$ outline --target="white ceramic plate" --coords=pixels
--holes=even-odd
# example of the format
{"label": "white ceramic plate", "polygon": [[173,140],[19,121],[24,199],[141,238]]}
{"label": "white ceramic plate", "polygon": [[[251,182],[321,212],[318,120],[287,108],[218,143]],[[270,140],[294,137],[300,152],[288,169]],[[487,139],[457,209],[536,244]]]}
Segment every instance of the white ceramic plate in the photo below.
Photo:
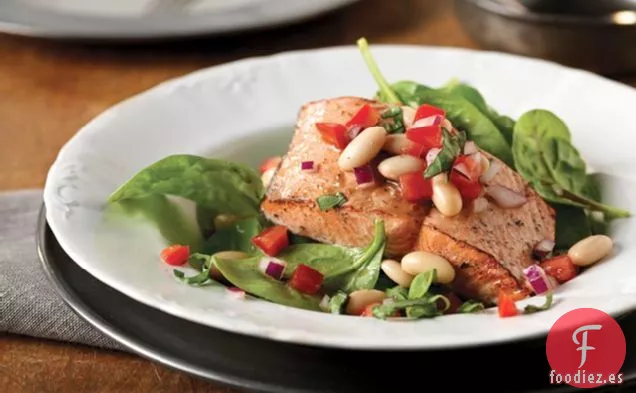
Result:
{"label": "white ceramic plate", "polygon": [[[559,288],[553,308],[546,312],[514,318],[500,319],[492,309],[482,315],[454,315],[414,322],[393,322],[305,311],[258,300],[239,301],[230,298],[218,287],[194,288],[177,283],[157,257],[164,244],[154,227],[139,221],[109,218],[103,213],[108,194],[139,170],[167,155],[185,153],[226,158],[256,166],[264,157],[285,152],[300,105],[309,101],[343,95],[371,96],[376,88],[356,48],[352,47],[282,54],[271,57],[245,60],[201,71],[164,83],[109,110],[84,127],[61,151],[48,176],[44,195],[49,223],[64,249],[78,264],[100,280],[135,299],[169,313],[207,325],[246,334],[299,343],[350,348],[431,348],[467,346],[508,341],[546,334],[553,323],[568,310],[581,307],[594,307],[616,315],[636,306],[636,227],[632,219],[618,221],[613,229],[618,254]],[[544,62],[501,54],[455,49],[397,46],[376,46],[371,49],[389,80],[411,79],[437,87],[455,76],[476,86],[498,111],[516,117],[528,109],[546,108],[554,111],[570,125],[575,143],[592,168],[605,175],[606,200],[636,212],[636,157],[634,149],[636,90],[587,73]],[[543,302],[535,297],[520,304]]]}
{"label": "white ceramic plate", "polygon": [[14,34],[61,39],[118,40],[146,40],[226,33],[273,26],[295,22],[316,16],[352,3],[358,0],[148,0],[5,0],[0,3],[0,31]]}

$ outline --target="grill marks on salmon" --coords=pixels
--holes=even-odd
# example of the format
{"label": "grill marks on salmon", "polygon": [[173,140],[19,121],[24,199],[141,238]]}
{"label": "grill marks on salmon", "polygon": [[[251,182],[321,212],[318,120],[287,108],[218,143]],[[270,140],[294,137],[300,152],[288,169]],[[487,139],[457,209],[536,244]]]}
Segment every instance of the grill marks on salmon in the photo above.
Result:
{"label": "grill marks on salmon", "polygon": [[[443,256],[455,266],[457,274],[452,288],[460,295],[490,303],[495,301],[500,290],[520,300],[531,294],[524,283],[522,270],[533,263],[532,250],[537,243],[544,239],[554,239],[555,223],[554,212],[523,180],[518,174],[504,164],[491,183],[501,185],[526,195],[529,200],[522,207],[504,210],[491,203],[486,211],[476,214],[466,207],[460,215],[450,218],[445,217],[429,204],[412,204],[402,199],[399,186],[390,182],[384,182],[373,188],[359,188],[352,172],[342,172],[337,163],[340,152],[337,148],[324,142],[315,126],[316,122],[346,123],[364,104],[371,104],[380,110],[386,107],[377,102],[356,97],[342,97],[308,103],[300,111],[294,135],[288,150],[269,186],[262,207],[263,214],[272,222],[287,226],[292,232],[327,243],[358,247],[367,245],[373,237],[373,220],[384,219],[387,236],[387,256],[398,257],[414,250],[424,250]],[[316,202],[318,196],[343,192],[348,200],[343,206],[322,212]],[[310,174],[301,170],[301,161],[314,161],[318,171]]]}

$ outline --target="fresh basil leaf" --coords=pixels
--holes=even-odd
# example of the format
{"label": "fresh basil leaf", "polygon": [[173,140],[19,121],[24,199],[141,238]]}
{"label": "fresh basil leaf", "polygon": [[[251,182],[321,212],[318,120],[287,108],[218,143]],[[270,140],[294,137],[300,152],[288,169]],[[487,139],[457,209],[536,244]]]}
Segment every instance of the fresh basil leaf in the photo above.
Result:
{"label": "fresh basil leaf", "polygon": [[560,204],[551,204],[556,213],[555,244],[555,249],[566,250],[580,240],[592,234],[590,222],[583,208]]}
{"label": "fresh basil leaf", "polygon": [[376,306],[372,309],[372,313],[376,318],[385,319],[393,315],[398,311],[403,310],[407,310],[407,318],[409,309],[416,309],[412,311],[413,315],[417,315],[417,318],[430,317],[441,315],[441,313],[437,307],[437,300],[444,296],[438,295],[433,296],[427,296],[417,299],[409,299],[386,303]]}
{"label": "fresh basil leaf", "polygon": [[209,267],[211,262],[211,256],[206,254],[200,253],[194,253],[189,256],[188,260],[188,264],[193,268],[199,271],[201,271],[207,267]]}
{"label": "fresh basil leaf", "polygon": [[406,308],[406,316],[409,318],[429,318],[434,317],[440,315],[440,313],[435,302],[429,302],[422,305],[417,305]]}
{"label": "fresh basil leaf", "polygon": [[338,291],[337,293],[330,297],[328,305],[329,312],[333,314],[343,314],[348,300],[348,294],[342,291]]}
{"label": "fresh basil leaf", "polygon": [[409,290],[408,295],[408,299],[418,299],[424,297],[428,292],[436,276],[436,269],[431,270],[417,274],[412,281]]}
{"label": "fresh basil leaf", "polygon": [[173,244],[189,245],[191,250],[196,252],[202,247],[203,239],[196,225],[190,222],[182,209],[169,200],[166,196],[154,194],[155,195],[148,195],[142,198],[122,200],[113,204],[109,213],[120,212],[129,216],[134,216],[139,215],[156,226],[160,234],[168,243]]}
{"label": "fresh basil leaf", "polygon": [[227,250],[241,251],[249,254],[260,253],[259,249],[252,243],[252,238],[259,234],[263,229],[263,225],[258,217],[239,220],[230,226],[222,229],[217,229],[213,235],[209,238],[204,247],[205,253],[212,254]]}
{"label": "fresh basil leaf", "polygon": [[407,300],[408,298],[408,289],[400,286],[395,286],[395,287],[387,289],[385,292],[387,296],[388,297],[393,299],[397,301]]}
{"label": "fresh basil leaf", "polygon": [[301,293],[285,283],[274,279],[264,274],[259,270],[260,256],[237,261],[230,261],[217,258],[213,258],[216,266],[222,274],[231,284],[253,295],[277,304],[316,311],[320,311],[320,307],[321,297]]}
{"label": "fresh basil leaf", "polygon": [[184,272],[174,268],[173,272],[174,276],[181,282],[193,286],[197,286],[197,287],[206,285],[211,283],[215,283],[215,281],[211,279],[209,274],[210,272],[210,266],[204,267],[202,271],[195,275],[187,277]]}
{"label": "fresh basil leaf", "polygon": [[230,161],[200,157],[192,155],[171,155],[143,169],[118,188],[109,198],[110,203],[124,200],[144,198],[154,194],[178,196],[193,201],[198,205],[216,212],[236,215],[240,217],[251,217],[259,214],[260,203],[264,193],[263,184],[257,172],[250,168]]}
{"label": "fresh basil leaf", "polygon": [[360,38],[357,42],[357,44],[364,60],[369,70],[380,89],[381,94],[385,102],[400,104],[400,100],[382,74],[379,69],[369,49],[367,40],[364,38]]}
{"label": "fresh basil leaf", "polygon": [[334,195],[328,195],[330,194],[319,196],[316,201],[320,209],[320,210],[324,211],[341,206],[342,205],[347,202],[347,197],[341,192],[339,192]]}
{"label": "fresh basil leaf", "polygon": [[391,106],[381,113],[381,117],[384,121],[382,122],[384,127],[388,133],[405,133],[405,126],[403,120],[403,112],[401,107],[397,106]]}
{"label": "fresh basil leaf", "polygon": [[472,313],[481,311],[485,309],[485,305],[483,303],[476,301],[472,300],[468,300],[460,305],[457,310],[457,313]]}
{"label": "fresh basil leaf", "polygon": [[450,170],[455,160],[463,150],[463,148],[465,141],[465,135],[461,132],[456,135],[452,135],[447,130],[443,129],[443,140],[442,138],[443,145],[441,150],[431,164],[425,170],[424,175],[426,178],[430,178],[436,175]]}
{"label": "fresh basil leaf", "polygon": [[524,309],[524,313],[526,314],[530,314],[534,313],[548,310],[552,305],[553,301],[553,295],[550,291],[546,295],[546,299],[544,304],[540,306],[530,305],[526,305]]}

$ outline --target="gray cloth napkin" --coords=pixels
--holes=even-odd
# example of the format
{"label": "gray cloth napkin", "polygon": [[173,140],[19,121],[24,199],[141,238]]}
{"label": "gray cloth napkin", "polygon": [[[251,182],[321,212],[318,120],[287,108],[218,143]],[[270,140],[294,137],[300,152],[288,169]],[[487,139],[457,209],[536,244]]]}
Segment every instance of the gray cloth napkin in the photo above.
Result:
{"label": "gray cloth napkin", "polygon": [[35,237],[38,214],[42,201],[41,190],[25,190],[0,193],[0,333],[6,332],[36,337],[70,342],[111,349],[124,350],[122,346],[103,334],[72,311],[51,286],[41,266],[36,252]]}

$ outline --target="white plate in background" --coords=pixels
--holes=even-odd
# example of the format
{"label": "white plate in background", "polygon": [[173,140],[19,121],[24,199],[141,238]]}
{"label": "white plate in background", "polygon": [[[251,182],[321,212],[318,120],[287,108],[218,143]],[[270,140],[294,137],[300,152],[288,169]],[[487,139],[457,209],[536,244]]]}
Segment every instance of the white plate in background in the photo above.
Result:
{"label": "white plate in background", "polygon": [[[206,325],[245,334],[303,344],[362,349],[419,349],[461,347],[511,341],[545,334],[562,314],[577,307],[594,307],[616,316],[636,307],[636,226],[633,219],[617,220],[613,229],[617,254],[557,289],[554,306],[545,312],[504,319],[497,317],[495,309],[479,315],[453,315],[410,322],[394,322],[306,311],[258,300],[238,301],[227,296],[223,287],[194,288],[176,282],[167,266],[161,263],[157,255],[165,245],[154,226],[128,219],[114,219],[104,211],[108,195],[140,169],[168,155],[185,153],[225,158],[256,166],[264,157],[285,153],[300,106],[309,101],[345,95],[372,96],[377,89],[355,46],[279,54],[271,57],[249,59],[199,71],[167,82],[115,106],[89,123],[63,147],[47,178],[44,195],[49,224],[64,250],[84,269],[108,285],[141,302],[174,315]],[[378,45],[371,48],[388,80],[412,79],[431,86],[439,86],[455,77],[475,85],[497,111],[517,118],[523,111],[546,107],[565,120],[573,133],[573,141],[590,166],[605,176],[606,201],[636,212],[636,157],[634,153],[636,129],[636,89],[588,73],[537,60],[496,53],[460,49]],[[540,303],[543,299],[533,298],[519,304]]]}
{"label": "white plate in background", "polygon": [[103,40],[151,40],[228,33],[287,24],[304,20],[332,11],[360,0],[155,0],[2,0],[0,4],[0,32],[21,35],[62,39]]}

